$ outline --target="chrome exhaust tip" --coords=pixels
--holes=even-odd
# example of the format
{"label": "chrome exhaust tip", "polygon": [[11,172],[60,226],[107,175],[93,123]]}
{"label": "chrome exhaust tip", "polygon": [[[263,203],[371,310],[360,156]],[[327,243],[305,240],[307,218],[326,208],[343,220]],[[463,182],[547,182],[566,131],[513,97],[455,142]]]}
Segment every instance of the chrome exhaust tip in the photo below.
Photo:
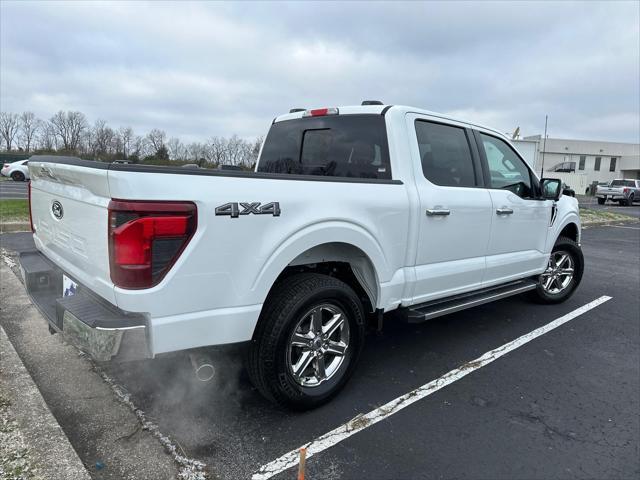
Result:
{"label": "chrome exhaust tip", "polygon": [[190,361],[194,370],[195,375],[198,380],[202,382],[207,382],[213,379],[215,375],[215,368],[211,362],[210,358],[208,356],[198,353],[190,353],[189,356]]}

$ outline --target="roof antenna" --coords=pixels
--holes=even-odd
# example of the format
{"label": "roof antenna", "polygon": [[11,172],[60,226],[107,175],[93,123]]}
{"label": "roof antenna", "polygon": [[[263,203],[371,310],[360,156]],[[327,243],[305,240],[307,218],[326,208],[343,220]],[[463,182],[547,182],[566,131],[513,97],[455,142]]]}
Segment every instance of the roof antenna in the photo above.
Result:
{"label": "roof antenna", "polygon": [[362,106],[373,105],[384,105],[382,101],[376,100],[363,100],[361,104]]}

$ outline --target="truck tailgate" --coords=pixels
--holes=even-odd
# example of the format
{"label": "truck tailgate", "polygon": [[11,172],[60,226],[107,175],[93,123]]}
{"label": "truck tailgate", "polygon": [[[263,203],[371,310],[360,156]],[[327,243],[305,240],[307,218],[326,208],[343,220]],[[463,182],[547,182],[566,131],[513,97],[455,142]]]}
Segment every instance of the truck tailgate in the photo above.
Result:
{"label": "truck tailgate", "polygon": [[80,165],[41,162],[37,161],[30,162],[31,188],[31,210],[34,229],[34,240],[37,248],[62,269],[74,280],[81,283],[113,304],[115,300],[109,269],[108,236],[108,205],[110,200],[107,168],[90,168]]}

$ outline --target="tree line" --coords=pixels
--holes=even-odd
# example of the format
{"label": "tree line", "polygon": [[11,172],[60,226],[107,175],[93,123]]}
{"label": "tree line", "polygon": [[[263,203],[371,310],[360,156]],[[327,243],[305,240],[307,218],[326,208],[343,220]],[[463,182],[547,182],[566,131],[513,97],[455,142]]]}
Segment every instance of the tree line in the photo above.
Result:
{"label": "tree line", "polygon": [[78,111],[59,111],[47,120],[40,119],[32,112],[27,111],[20,114],[5,112],[0,112],[0,134],[2,141],[2,149],[8,152],[20,152],[38,154],[61,154],[78,156],[82,158],[108,162],[120,159],[135,163],[166,164],[164,165],[194,163],[202,167],[215,167],[219,165],[232,165],[251,169],[256,162],[262,141],[261,137],[249,141],[234,135],[230,137],[213,136],[204,142],[183,143],[178,137],[167,138],[166,132],[155,128],[143,135],[138,134],[129,126],[111,128],[105,120],[97,119],[92,126],[84,114]]}

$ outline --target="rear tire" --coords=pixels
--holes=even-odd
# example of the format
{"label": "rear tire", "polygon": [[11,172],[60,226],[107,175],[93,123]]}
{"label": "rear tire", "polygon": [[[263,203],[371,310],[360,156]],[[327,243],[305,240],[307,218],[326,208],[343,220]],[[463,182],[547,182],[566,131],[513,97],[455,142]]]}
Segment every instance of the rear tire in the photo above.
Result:
{"label": "rear tire", "polygon": [[634,196],[635,195],[631,194],[626,201],[626,206],[633,206]]}
{"label": "rear tire", "polygon": [[19,182],[25,181],[25,176],[22,172],[18,171],[14,171],[11,175],[12,180],[17,181],[21,181]]}
{"label": "rear tire", "polygon": [[[584,269],[584,258],[580,246],[574,241],[565,237],[559,237],[554,246],[549,260],[549,264],[546,271],[540,275],[538,284],[535,290],[530,292],[530,298],[538,303],[547,304],[554,304],[563,302],[571,297],[580,283]],[[572,269],[571,275],[567,272]]]}
{"label": "rear tire", "polygon": [[604,205],[606,200],[607,199],[601,198],[597,198],[597,201],[599,205]]}
{"label": "rear tire", "polygon": [[[247,353],[246,365],[249,376],[255,387],[268,399],[280,405],[296,410],[305,410],[317,407],[327,402],[343,387],[354,370],[364,344],[365,318],[362,305],[357,295],[347,284],[330,276],[312,273],[303,273],[286,278],[275,285],[263,307],[253,339]],[[340,321],[340,326],[332,329]]]}

